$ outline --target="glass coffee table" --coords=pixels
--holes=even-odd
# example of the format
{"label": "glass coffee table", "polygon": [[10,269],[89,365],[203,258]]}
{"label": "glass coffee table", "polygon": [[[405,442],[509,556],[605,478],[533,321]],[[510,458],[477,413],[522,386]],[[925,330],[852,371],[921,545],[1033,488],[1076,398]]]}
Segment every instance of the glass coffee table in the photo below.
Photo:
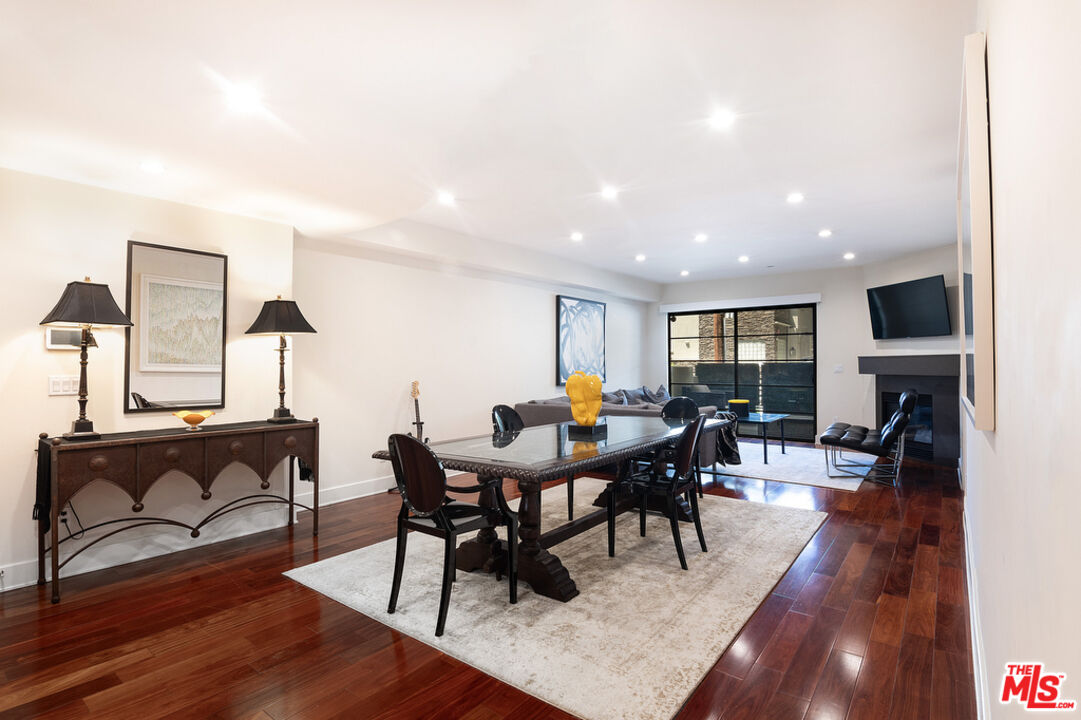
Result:
{"label": "glass coffee table", "polygon": [[781,452],[785,454],[784,419],[789,417],[790,414],[752,412],[746,417],[739,417],[737,422],[744,423],[753,423],[758,424],[761,428],[761,435],[763,442],[763,462],[768,465],[768,446],[767,429],[769,425],[775,422],[779,423],[780,430]]}

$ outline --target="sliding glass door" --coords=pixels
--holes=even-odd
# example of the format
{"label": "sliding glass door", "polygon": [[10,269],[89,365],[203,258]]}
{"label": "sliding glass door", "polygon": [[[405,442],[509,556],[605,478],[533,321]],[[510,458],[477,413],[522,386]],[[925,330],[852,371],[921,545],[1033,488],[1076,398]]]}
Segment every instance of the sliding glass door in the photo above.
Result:
{"label": "sliding glass door", "polygon": [[[804,305],[674,314],[669,314],[669,383],[672,394],[689,396],[700,405],[714,405],[725,410],[730,399],[749,399],[752,411],[789,414],[785,424],[786,438],[813,441],[816,428],[816,306]],[[740,433],[751,435],[761,432],[757,426],[745,425]],[[771,435],[779,435],[779,427],[770,427]]]}

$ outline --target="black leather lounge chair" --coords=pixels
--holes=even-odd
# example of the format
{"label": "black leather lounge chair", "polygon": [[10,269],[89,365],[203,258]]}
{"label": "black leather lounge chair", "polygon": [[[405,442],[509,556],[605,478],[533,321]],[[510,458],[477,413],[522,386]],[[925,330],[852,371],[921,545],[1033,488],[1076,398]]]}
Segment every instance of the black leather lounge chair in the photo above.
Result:
{"label": "black leather lounge chair", "polygon": [[[866,427],[840,422],[832,423],[818,440],[824,447],[828,476],[837,478],[849,476],[864,477],[869,480],[896,486],[897,476],[904,458],[905,433],[918,397],[915,390],[909,389],[901,395],[898,408],[882,429],[870,430]],[[858,452],[886,459],[885,463],[874,461],[868,463],[855,461],[843,455],[846,450]],[[858,468],[867,472],[858,472],[853,468]]]}

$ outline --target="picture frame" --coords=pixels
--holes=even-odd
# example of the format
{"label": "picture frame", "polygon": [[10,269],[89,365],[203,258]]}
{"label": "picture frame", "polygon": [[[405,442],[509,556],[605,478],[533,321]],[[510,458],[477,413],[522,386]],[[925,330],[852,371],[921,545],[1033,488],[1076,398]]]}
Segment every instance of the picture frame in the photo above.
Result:
{"label": "picture frame", "polygon": [[556,295],[556,384],[562,387],[573,373],[580,370],[589,375],[598,375],[602,382],[606,381],[605,335],[606,329],[606,303],[563,295]]}
{"label": "picture frame", "polygon": [[977,430],[994,431],[996,422],[993,250],[991,172],[987,86],[986,39],[982,32],[965,36],[957,174],[957,225],[958,281],[961,294],[962,331],[961,336],[960,389],[962,404]]}
{"label": "picture frame", "polygon": [[[142,273],[140,279],[139,371],[146,372],[220,373],[222,366],[221,359],[224,316],[224,284]],[[172,338],[174,325],[182,326],[182,335],[189,343],[178,343]]]}

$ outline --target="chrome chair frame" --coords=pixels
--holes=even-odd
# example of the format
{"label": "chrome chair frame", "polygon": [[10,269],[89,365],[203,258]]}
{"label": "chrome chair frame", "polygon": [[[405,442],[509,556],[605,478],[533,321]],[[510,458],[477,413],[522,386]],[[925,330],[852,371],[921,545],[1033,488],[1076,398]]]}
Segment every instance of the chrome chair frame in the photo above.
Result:
{"label": "chrome chair frame", "polygon": [[[897,486],[897,479],[903,463],[906,438],[908,434],[908,428],[899,437],[895,446],[885,457],[889,461],[885,463],[871,462],[860,462],[853,458],[844,456],[845,449],[854,452],[859,452],[837,445],[824,445],[827,474],[830,478],[860,477],[877,483]],[[849,468],[860,468],[866,470],[866,473],[857,472]],[[837,474],[831,473],[831,459],[833,469]]]}

